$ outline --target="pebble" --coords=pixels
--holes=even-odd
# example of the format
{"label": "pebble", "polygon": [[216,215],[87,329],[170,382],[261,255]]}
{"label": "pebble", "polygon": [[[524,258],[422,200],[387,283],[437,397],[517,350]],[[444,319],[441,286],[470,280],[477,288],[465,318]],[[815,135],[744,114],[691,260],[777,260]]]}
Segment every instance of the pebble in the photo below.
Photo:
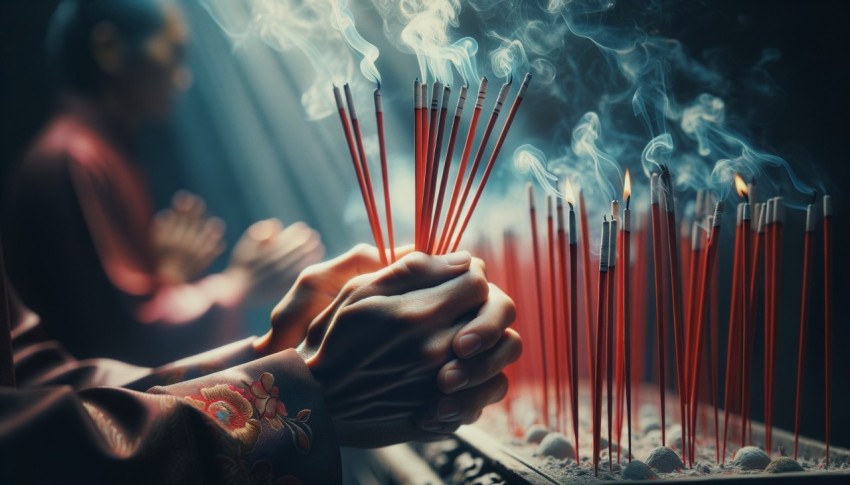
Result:
{"label": "pebble", "polygon": [[647,464],[654,469],[662,473],[670,473],[674,471],[682,469],[684,465],[675,451],[667,447],[657,447],[650,452],[646,460]]}
{"label": "pebble", "polygon": [[738,450],[734,457],[733,464],[744,470],[764,470],[771,461],[770,457],[760,448],[753,446],[747,446]]}
{"label": "pebble", "polygon": [[657,479],[658,475],[644,462],[637,460],[633,460],[631,463],[627,464],[623,470],[621,477],[625,480],[650,480]]}
{"label": "pebble", "polygon": [[548,431],[544,426],[540,425],[533,425],[526,430],[524,438],[526,442],[534,444],[539,444],[545,438],[548,433]]}
{"label": "pebble", "polygon": [[560,459],[574,458],[574,450],[568,439],[561,434],[552,432],[546,435],[540,444],[536,452],[541,455],[549,456]]}
{"label": "pebble", "polygon": [[793,459],[789,457],[778,457],[769,463],[765,469],[766,472],[774,473],[795,472],[805,471],[804,470],[801,465]]}
{"label": "pebble", "polygon": [[659,430],[661,429],[660,423],[655,419],[651,418],[649,419],[645,419],[641,421],[641,426],[640,431],[642,435],[645,435],[652,431]]}

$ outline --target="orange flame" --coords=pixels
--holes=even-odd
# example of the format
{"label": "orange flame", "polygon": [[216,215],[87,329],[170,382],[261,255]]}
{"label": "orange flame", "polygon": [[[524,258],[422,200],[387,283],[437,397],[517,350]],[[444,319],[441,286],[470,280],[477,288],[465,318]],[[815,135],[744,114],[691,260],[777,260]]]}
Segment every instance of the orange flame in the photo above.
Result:
{"label": "orange flame", "polygon": [[571,204],[575,204],[575,195],[573,187],[569,179],[566,179],[565,183],[564,192],[564,196],[567,202]]}
{"label": "orange flame", "polygon": [[735,174],[734,181],[736,190],[739,197],[743,198],[748,195],[748,187],[746,183],[743,178],[739,174]]}
{"label": "orange flame", "polygon": [[631,194],[631,187],[630,174],[628,168],[627,168],[625,172],[625,177],[623,195],[623,200],[628,200]]}

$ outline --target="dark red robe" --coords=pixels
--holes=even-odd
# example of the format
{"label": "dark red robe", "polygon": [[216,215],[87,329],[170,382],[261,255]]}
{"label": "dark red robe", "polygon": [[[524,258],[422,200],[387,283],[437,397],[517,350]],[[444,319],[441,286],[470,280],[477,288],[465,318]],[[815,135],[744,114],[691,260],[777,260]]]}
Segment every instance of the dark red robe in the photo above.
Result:
{"label": "dark red robe", "polygon": [[9,276],[26,304],[42,317],[45,330],[78,358],[111,357],[141,365],[159,365],[239,337],[238,300],[220,275],[208,277],[194,284],[168,286],[157,278],[150,233],[153,213],[141,170],[132,163],[129,149],[116,125],[86,103],[76,99],[50,121],[25,155],[6,201],[3,231]]}

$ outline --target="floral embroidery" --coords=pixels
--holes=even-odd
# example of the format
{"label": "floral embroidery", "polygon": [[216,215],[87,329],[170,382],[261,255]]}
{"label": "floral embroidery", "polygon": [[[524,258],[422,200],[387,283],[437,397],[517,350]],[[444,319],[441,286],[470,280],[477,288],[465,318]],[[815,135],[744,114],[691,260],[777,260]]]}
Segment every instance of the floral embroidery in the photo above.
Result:
{"label": "floral embroidery", "polygon": [[301,481],[293,475],[286,475],[278,478],[274,477],[273,465],[270,461],[264,459],[249,463],[242,456],[240,445],[233,443],[223,443],[223,453],[216,457],[217,464],[221,467],[223,482],[228,484],[239,485],[301,485]]}
{"label": "floral embroidery", "polygon": [[215,386],[201,389],[200,396],[192,397],[187,396],[185,399],[194,406],[213,418],[215,422],[246,447],[249,451],[252,450],[259,436],[261,428],[259,421],[253,418],[253,409],[251,404],[244,396],[241,390],[231,385],[220,384]]}
{"label": "floral embroidery", "polygon": [[305,409],[298,412],[295,418],[290,417],[285,406],[279,398],[279,388],[273,385],[275,377],[270,373],[266,372],[261,375],[259,380],[250,383],[244,382],[248,389],[247,397],[261,418],[267,421],[274,430],[278,431],[285,427],[289,430],[294,444],[299,451],[306,453],[310,451],[312,438],[312,430],[307,423],[311,414],[311,410]]}

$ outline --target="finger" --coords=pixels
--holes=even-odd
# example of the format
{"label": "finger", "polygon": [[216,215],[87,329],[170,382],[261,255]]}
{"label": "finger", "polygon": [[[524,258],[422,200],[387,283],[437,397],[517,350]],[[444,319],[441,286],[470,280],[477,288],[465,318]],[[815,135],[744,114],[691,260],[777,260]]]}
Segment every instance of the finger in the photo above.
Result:
{"label": "finger", "polygon": [[[401,295],[397,295],[387,298],[385,307],[389,310],[391,318],[421,325],[425,325],[429,328],[436,326],[449,326],[468,313],[475,310],[487,300],[489,287],[480,264],[474,259],[467,272],[460,275],[436,286],[413,291]],[[450,348],[450,340],[446,340],[446,349]]]}
{"label": "finger", "polygon": [[479,385],[497,375],[508,365],[518,359],[522,350],[522,343],[519,334],[511,329],[506,329],[498,344],[493,348],[470,359],[456,359],[445,365],[438,373],[438,386],[443,393],[450,394]]}
{"label": "finger", "polygon": [[272,218],[272,219],[261,220],[251,225],[246,232],[250,238],[261,243],[269,241],[283,229],[282,223],[277,219]]}
{"label": "finger", "polygon": [[437,286],[462,274],[469,269],[472,259],[468,252],[463,251],[443,256],[430,256],[420,252],[414,252],[401,258],[396,262],[376,272],[367,279],[357,282],[353,282],[355,286],[359,283],[364,284],[364,288],[359,293],[359,300],[374,295],[388,296],[400,295],[417,290]]}
{"label": "finger", "polygon": [[456,334],[453,343],[453,348],[456,355],[462,358],[468,358],[491,349],[501,338],[505,329],[513,323],[516,317],[516,310],[513,300],[495,285],[490,284],[487,302],[482,306],[477,315]]}
{"label": "finger", "polygon": [[428,423],[432,427],[447,422],[459,422],[468,424],[477,419],[484,407],[502,400],[506,395],[508,387],[508,381],[504,372],[499,374],[478,386],[448,396],[444,395],[432,399],[421,419],[422,424]]}

